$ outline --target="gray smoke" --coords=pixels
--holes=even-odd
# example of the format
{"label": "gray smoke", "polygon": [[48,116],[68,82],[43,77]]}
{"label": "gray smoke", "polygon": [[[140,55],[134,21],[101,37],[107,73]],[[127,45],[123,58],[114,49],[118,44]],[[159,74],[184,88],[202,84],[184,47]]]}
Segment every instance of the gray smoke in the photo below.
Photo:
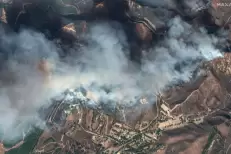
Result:
{"label": "gray smoke", "polygon": [[57,58],[57,55],[55,45],[47,41],[43,35],[29,30],[23,30],[18,34],[14,34],[6,35],[1,28],[0,48],[1,46],[1,79],[0,83],[1,87],[0,92],[0,117],[1,130],[4,134],[3,138],[6,140],[14,140],[22,137],[23,132],[28,132],[29,126],[32,124],[39,124],[39,126],[42,126],[42,121],[40,121],[38,116],[37,111],[40,107],[46,104],[48,99],[50,99],[51,94],[45,94],[50,91],[48,91],[45,86],[44,82],[44,78],[38,70],[38,65],[39,61],[43,58],[48,58],[51,60]]}
{"label": "gray smoke", "polygon": [[160,8],[158,7],[174,10],[183,15],[193,16],[195,15],[201,10],[207,9],[210,5],[210,3],[200,0],[179,0],[181,1],[173,0],[137,0],[137,2],[143,5],[145,5],[156,8]]}
{"label": "gray smoke", "polygon": [[142,4],[145,5],[153,7],[160,7],[172,9],[176,9],[177,7],[177,2],[174,0],[154,0],[156,1],[148,0],[137,0],[137,2]]}
{"label": "gray smoke", "polygon": [[[164,41],[158,44],[147,56],[148,57],[143,68],[148,72],[152,74],[151,78],[155,81],[149,83],[152,83],[154,88],[153,92],[154,91],[165,88],[166,85],[170,83],[175,83],[180,80],[187,81],[191,79],[193,72],[201,61],[206,60],[210,60],[223,55],[213,46],[219,41],[216,37],[211,35],[207,35],[205,29],[201,28],[196,30],[190,25],[184,22],[177,16],[168,23],[170,27],[168,34]],[[176,67],[179,66],[179,68]]]}
{"label": "gray smoke", "polygon": [[[2,78],[0,93],[0,103],[1,107],[0,118],[0,127],[5,133],[4,140],[18,140],[21,136],[22,132],[27,132],[31,126],[38,126],[42,128],[45,126],[38,116],[38,110],[44,106],[49,105],[49,100],[55,96],[60,94],[67,89],[74,89],[79,87],[83,87],[92,93],[92,98],[96,104],[102,102],[106,103],[110,101],[110,105],[115,105],[116,103],[125,104],[132,104],[137,101],[143,96],[151,95],[153,100],[155,99],[155,94],[163,90],[168,86],[179,81],[189,81],[193,73],[200,61],[213,59],[222,55],[214,46],[218,40],[215,36],[211,36],[207,35],[204,29],[195,30],[192,26],[182,21],[180,18],[176,17],[169,22],[170,29],[166,38],[149,51],[144,51],[146,55],[143,60],[143,64],[141,69],[136,67],[128,58],[128,44],[122,28],[117,27],[116,29],[106,23],[95,24],[91,28],[89,33],[86,37],[89,45],[79,48],[78,53],[71,55],[68,59],[72,64],[60,60],[57,54],[60,49],[54,43],[49,41],[41,34],[28,30],[21,31],[19,34],[1,35],[0,40],[1,51],[7,52],[7,59],[4,63],[1,74]],[[52,74],[48,78],[39,72],[37,68],[38,64],[42,58],[47,59],[52,66]],[[105,91],[105,87],[110,90]],[[153,101],[148,102],[153,104]]]}

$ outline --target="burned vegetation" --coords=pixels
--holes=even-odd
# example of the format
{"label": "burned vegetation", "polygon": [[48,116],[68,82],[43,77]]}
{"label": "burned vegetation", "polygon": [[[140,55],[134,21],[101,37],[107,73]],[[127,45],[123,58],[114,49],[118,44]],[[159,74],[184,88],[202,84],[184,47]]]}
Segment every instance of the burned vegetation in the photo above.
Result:
{"label": "burned vegetation", "polygon": [[[212,154],[231,153],[230,126],[231,94],[231,81],[231,56],[229,52],[231,20],[230,6],[222,4],[231,3],[229,0],[224,0],[209,2],[202,0],[197,0],[193,2],[186,0],[155,1],[142,0],[138,1],[128,0],[14,0],[1,2],[1,26],[7,34],[17,34],[23,29],[31,29],[44,34],[47,40],[52,41],[61,48],[57,55],[64,62],[70,59],[66,58],[71,55],[81,55],[79,48],[90,44],[86,38],[93,24],[97,23],[106,22],[115,29],[122,28],[127,40],[126,46],[128,50],[127,57],[134,66],[140,70],[144,64],[153,54],[156,59],[159,53],[152,52],[153,46],[169,45],[156,51],[163,55],[168,48],[175,47],[173,41],[166,38],[173,35],[181,41],[180,48],[186,49],[187,44],[193,46],[201,40],[193,42],[187,40],[194,35],[191,31],[188,35],[179,34],[171,26],[170,20],[177,17],[183,20],[186,26],[190,25],[194,28],[204,27],[207,33],[220,38],[216,42],[216,48],[222,56],[207,60],[189,61],[187,56],[180,65],[177,61],[174,73],[181,74],[183,66],[198,64],[187,81],[178,82],[168,85],[156,92],[143,96],[136,97],[136,101],[128,105],[122,102],[104,102],[97,97],[97,91],[81,87],[64,91],[62,97],[58,99],[54,98],[49,105],[39,109],[39,113],[46,122],[46,128],[39,138],[32,152],[36,154],[78,154],[96,154],[100,153],[111,154],[116,153],[129,154]],[[43,59],[37,66],[38,71],[45,77],[45,85],[49,84],[52,73],[52,69],[47,61]],[[25,141],[21,141],[11,148],[5,148],[1,142],[0,147],[0,153],[5,153],[13,148],[17,148]],[[106,95],[110,93],[111,87],[100,87]],[[178,55],[176,53],[170,52],[169,56]],[[160,57],[167,61],[173,59]],[[164,76],[158,81],[161,83]],[[192,52],[191,57],[196,56]]]}

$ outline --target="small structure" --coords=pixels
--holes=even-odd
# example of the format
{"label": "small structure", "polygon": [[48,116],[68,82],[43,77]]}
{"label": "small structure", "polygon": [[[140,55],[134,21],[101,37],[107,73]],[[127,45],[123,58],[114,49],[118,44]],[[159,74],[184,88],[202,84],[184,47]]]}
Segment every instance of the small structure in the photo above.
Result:
{"label": "small structure", "polygon": [[186,123],[182,123],[182,120],[180,118],[176,118],[176,119],[167,120],[167,121],[160,123],[159,124],[158,128],[162,130],[169,130],[178,128],[183,127],[187,125]]}
{"label": "small structure", "polygon": [[162,104],[160,106],[161,111],[160,111],[163,115],[173,118],[173,116],[171,114],[171,109],[169,104],[162,100],[162,102],[161,100]]}

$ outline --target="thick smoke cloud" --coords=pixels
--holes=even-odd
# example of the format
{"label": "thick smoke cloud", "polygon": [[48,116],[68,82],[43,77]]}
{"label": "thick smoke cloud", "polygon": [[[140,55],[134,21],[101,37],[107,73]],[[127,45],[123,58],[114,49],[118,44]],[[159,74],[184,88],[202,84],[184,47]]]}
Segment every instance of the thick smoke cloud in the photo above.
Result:
{"label": "thick smoke cloud", "polygon": [[[197,14],[195,13],[199,13],[197,12],[206,8],[208,8],[209,4],[208,2],[200,0],[154,0],[137,0],[137,2],[142,4],[144,5],[151,6],[156,8],[160,8],[158,7],[174,10],[182,15],[185,15],[185,13],[190,16],[193,16]],[[164,11],[167,12],[167,11],[168,10]]]}
{"label": "thick smoke cloud", "polygon": [[147,56],[148,61],[145,61],[144,70],[152,74],[151,77],[154,81],[149,83],[154,84],[154,91],[165,88],[166,85],[170,83],[175,83],[179,81],[179,80],[188,81],[192,78],[193,72],[201,61],[206,60],[211,60],[222,55],[217,48],[216,50],[214,46],[218,41],[217,37],[210,35],[210,36],[206,34],[206,32],[203,28],[196,30],[190,25],[184,22],[177,16],[168,23],[170,28],[167,36],[164,41],[159,43]]}
{"label": "thick smoke cloud", "polygon": [[5,132],[4,139],[14,139],[22,136],[22,132],[27,132],[31,123],[35,124],[39,124],[39,126],[42,126],[42,121],[39,121],[39,117],[37,114],[37,109],[46,104],[51,95],[45,93],[49,92],[44,83],[46,79],[44,77],[38,70],[38,64],[42,58],[49,58],[49,60],[55,60],[57,57],[57,50],[53,44],[48,42],[43,35],[29,30],[24,30],[18,34],[14,34],[8,35],[3,34],[1,38],[1,49],[2,53],[5,52],[2,57],[5,61],[1,70],[1,104],[1,115],[0,122],[2,125],[1,130]]}
{"label": "thick smoke cloud", "polygon": [[175,9],[177,8],[177,4],[175,0],[154,0],[156,1],[148,0],[137,0],[138,3],[141,3],[148,6],[157,7],[162,7],[166,8]]}
{"label": "thick smoke cloud", "polygon": [[[60,60],[57,53],[61,51],[54,43],[49,41],[41,34],[28,30],[24,30],[17,34],[2,34],[0,38],[0,44],[2,55],[1,59],[6,59],[2,65],[0,97],[0,118],[1,130],[5,132],[4,140],[12,140],[19,139],[22,135],[21,131],[27,132],[31,125],[34,126],[45,127],[38,115],[38,110],[45,105],[49,105],[49,100],[69,88],[76,88],[81,86],[93,93],[95,103],[103,102],[105,103],[110,102],[109,106],[116,103],[129,104],[133,103],[142,96],[151,95],[154,101],[155,94],[161,91],[168,86],[179,81],[187,81],[191,78],[193,73],[200,61],[212,59],[222,55],[214,46],[219,39],[214,36],[208,36],[204,29],[197,30],[177,17],[168,22],[170,29],[166,38],[160,42],[148,52],[146,50],[146,57],[144,57],[142,67],[138,69],[128,58],[128,45],[123,31],[120,26],[112,26],[107,23],[94,24],[91,28],[85,39],[88,40],[88,45],[77,49],[81,50],[67,58],[72,64]],[[51,76],[42,74],[38,69],[38,65],[42,58],[47,59],[52,66],[51,72]],[[105,87],[111,92],[105,92]]]}
{"label": "thick smoke cloud", "polygon": [[17,34],[5,34],[1,28],[0,48],[1,52],[1,77],[0,85],[1,83],[0,96],[0,117],[1,131],[5,132],[4,138],[9,140],[17,138],[22,136],[22,132],[27,132],[29,128],[28,126],[35,121],[40,123],[37,113],[37,109],[46,103],[47,98],[46,91],[45,85],[44,83],[45,79],[42,74],[38,70],[38,64],[41,58],[48,58],[51,60],[57,57],[55,46],[47,41],[43,35],[29,30],[24,30]]}

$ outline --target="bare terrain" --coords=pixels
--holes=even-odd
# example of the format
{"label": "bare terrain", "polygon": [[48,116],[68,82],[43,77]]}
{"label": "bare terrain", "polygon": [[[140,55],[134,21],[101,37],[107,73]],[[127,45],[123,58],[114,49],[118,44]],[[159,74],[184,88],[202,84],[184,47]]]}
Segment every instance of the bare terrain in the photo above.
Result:
{"label": "bare terrain", "polygon": [[[194,26],[202,25],[208,28],[208,31],[217,31],[225,29],[227,33],[225,35],[221,50],[224,56],[211,60],[202,62],[198,67],[200,73],[186,82],[172,86],[163,90],[158,94],[153,94],[155,100],[150,102],[146,97],[140,98],[137,104],[131,107],[122,106],[118,104],[113,111],[108,112],[105,108],[95,108],[79,103],[68,113],[64,119],[60,118],[66,107],[63,103],[56,103],[46,119],[50,127],[43,132],[34,148],[33,153],[40,154],[46,153],[53,154],[65,154],[69,153],[74,154],[96,154],[100,153],[111,154],[115,153],[120,154],[231,154],[231,137],[230,133],[231,105],[231,54],[229,48],[231,36],[231,0],[221,0],[217,1],[213,0],[208,4],[204,5],[201,10],[194,13],[190,12],[185,0],[178,4],[175,0],[170,0],[172,6],[168,6],[161,8],[169,11],[165,20],[168,20],[178,15]],[[49,39],[59,38],[61,41],[57,43],[66,51],[66,46],[73,46],[78,43],[81,45],[86,43],[82,38],[87,32],[89,23],[104,20],[114,20],[122,24],[128,39],[129,46],[132,51],[129,55],[132,61],[138,65],[142,64],[142,58],[148,55],[148,49],[165,36],[168,29],[167,21],[164,21],[158,13],[159,8],[147,5],[130,0],[119,0],[85,1],[75,0],[61,1],[55,6],[51,4],[47,4],[41,8],[40,2],[34,0],[31,4],[26,1],[22,0],[19,2],[13,1],[9,7],[1,8],[1,24],[16,31],[19,29],[21,24],[34,28],[46,34]],[[45,60],[41,60],[37,68],[41,72],[46,84],[50,82],[51,71],[49,63]],[[98,101],[93,92],[89,90],[86,95],[87,99]],[[5,148],[3,144],[0,144],[0,154],[10,150]],[[48,35],[44,29],[45,26],[50,32]],[[23,141],[21,142],[13,148],[19,147]],[[36,12],[43,14],[38,17]],[[57,119],[61,120],[61,124],[57,122]],[[62,6],[62,9],[57,9],[58,6]],[[69,53],[64,52],[64,55]]]}

